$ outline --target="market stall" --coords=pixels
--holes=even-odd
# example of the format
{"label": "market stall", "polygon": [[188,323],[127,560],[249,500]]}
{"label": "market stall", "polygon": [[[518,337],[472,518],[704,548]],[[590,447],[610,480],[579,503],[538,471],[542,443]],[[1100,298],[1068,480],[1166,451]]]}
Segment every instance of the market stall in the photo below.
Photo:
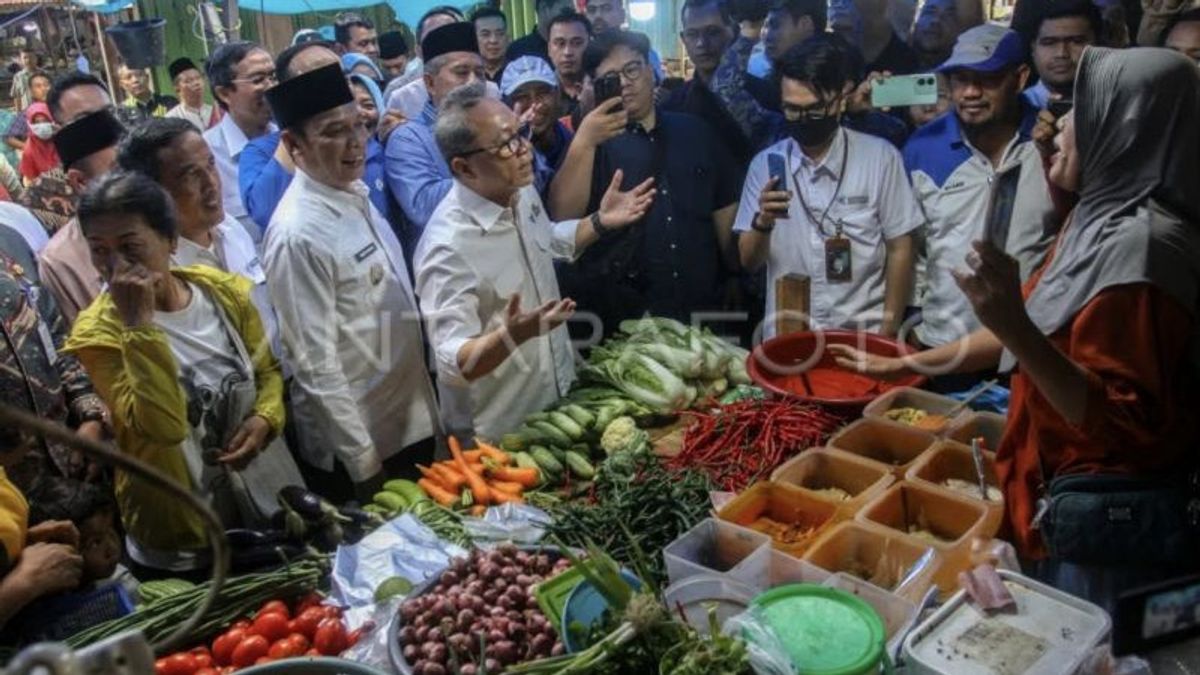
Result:
{"label": "market stall", "polygon": [[[1003,424],[1003,393],[990,382],[956,399],[893,383],[851,380],[824,358],[819,338],[801,349],[791,335],[748,354],[707,333],[665,319],[623,322],[618,336],[593,349],[571,394],[498,439],[451,439],[449,458],[423,467],[420,481],[392,480],[363,508],[341,508],[299,488],[281,491],[277,532],[230,532],[235,572],[180,651],[159,655],[158,673],[300,672],[333,657],[382,672],[478,675],[486,673],[1012,673],[1108,672],[1113,621],[1103,609],[1020,575],[1010,546],[999,540],[1003,500],[991,469]],[[164,580],[142,584],[132,612],[72,634],[50,636],[80,649],[137,627],[152,642],[171,632],[206,597],[207,586]],[[841,334],[873,349],[903,351],[895,343]]]}

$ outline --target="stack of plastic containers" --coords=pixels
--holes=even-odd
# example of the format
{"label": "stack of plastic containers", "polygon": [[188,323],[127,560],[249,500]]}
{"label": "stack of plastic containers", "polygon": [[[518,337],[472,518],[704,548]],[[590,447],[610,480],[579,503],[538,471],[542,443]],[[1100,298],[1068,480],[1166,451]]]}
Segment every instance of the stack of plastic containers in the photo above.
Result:
{"label": "stack of plastic containers", "polygon": [[852,517],[861,507],[880,494],[895,480],[887,468],[848,453],[826,448],[814,448],[801,454],[782,465],[771,474],[772,482],[793,486],[817,498],[834,504],[844,517]]}
{"label": "stack of plastic containers", "polygon": [[761,532],[770,537],[774,548],[796,556],[802,555],[816,538],[831,524],[845,517],[839,510],[836,503],[818,498],[808,492],[786,484],[769,481],[760,481],[747,488],[717,514],[721,520],[733,523]]}
{"label": "stack of plastic containers", "polygon": [[988,488],[988,498],[984,498],[978,487],[978,478],[974,461],[969,446],[949,440],[945,440],[938,443],[909,469],[906,478],[909,482],[956,495],[977,502],[987,509],[987,518],[980,536],[993,536],[998,530],[1003,517],[1004,501],[995,477],[994,466],[994,453],[983,452],[985,478]]}
{"label": "stack of plastic containers", "polygon": [[880,418],[864,418],[847,426],[832,437],[828,443],[829,447],[867,459],[887,467],[896,478],[902,478],[915,461],[937,441],[937,437],[932,433]]}

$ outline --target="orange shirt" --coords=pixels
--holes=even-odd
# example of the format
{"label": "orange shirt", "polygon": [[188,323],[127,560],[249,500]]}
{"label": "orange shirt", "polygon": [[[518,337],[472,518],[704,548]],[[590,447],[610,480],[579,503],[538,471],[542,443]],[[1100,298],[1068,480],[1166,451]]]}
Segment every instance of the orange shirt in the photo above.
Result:
{"label": "orange shirt", "polygon": [[[1045,558],[1046,552],[1037,532],[1030,527],[1041,491],[1040,454],[1048,482],[1056,475],[1083,473],[1150,474],[1168,472],[1180,466],[1184,452],[1195,452],[1200,396],[1187,349],[1195,328],[1194,318],[1183,306],[1151,284],[1140,283],[1110,288],[1098,294],[1070,323],[1049,338],[1053,344],[1088,374],[1089,393],[1084,423],[1076,427],[1063,419],[1018,367],[1013,376],[1007,431],[997,451],[996,472],[1006,497],[1007,520],[1020,555],[1034,559]],[[1027,284],[1027,293],[1036,283],[1040,273]]]}

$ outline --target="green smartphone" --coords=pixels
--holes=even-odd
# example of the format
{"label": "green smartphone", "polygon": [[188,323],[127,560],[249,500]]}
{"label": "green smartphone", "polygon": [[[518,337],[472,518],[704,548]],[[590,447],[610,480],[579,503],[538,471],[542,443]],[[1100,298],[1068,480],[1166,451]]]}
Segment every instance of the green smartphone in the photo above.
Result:
{"label": "green smartphone", "polygon": [[903,107],[917,105],[932,105],[938,102],[938,90],[936,74],[916,74],[893,76],[874,81],[871,90],[872,106],[877,108],[890,107]]}

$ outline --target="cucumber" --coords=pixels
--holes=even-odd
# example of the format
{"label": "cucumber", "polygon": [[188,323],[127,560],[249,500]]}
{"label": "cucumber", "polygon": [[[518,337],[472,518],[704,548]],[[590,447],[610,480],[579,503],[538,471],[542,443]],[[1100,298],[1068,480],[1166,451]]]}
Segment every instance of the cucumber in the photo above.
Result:
{"label": "cucumber", "polygon": [[570,450],[565,453],[566,463],[570,469],[572,474],[581,479],[589,480],[595,476],[595,470],[588,460],[585,456],[573,450]]}
{"label": "cucumber", "polygon": [[403,497],[398,494],[391,492],[385,490],[374,495],[373,502],[393,513],[401,511],[408,507],[409,503]]}
{"label": "cucumber", "polygon": [[561,411],[572,418],[578,424],[585,429],[593,429],[597,417],[590,412],[578,404],[569,404],[562,407]]}
{"label": "cucumber", "polygon": [[500,448],[507,452],[514,453],[527,450],[530,444],[529,439],[525,434],[519,433],[512,433],[503,435],[500,442]]}
{"label": "cucumber", "polygon": [[584,428],[568,415],[557,411],[553,411],[549,413],[549,422],[560,430],[573,441],[579,440],[584,434]]}
{"label": "cucumber", "polygon": [[565,433],[554,424],[544,421],[535,421],[531,423],[531,427],[541,432],[544,438],[548,444],[563,447],[568,447],[573,443],[573,439]]}
{"label": "cucumber", "polygon": [[530,455],[536,462],[540,471],[550,480],[558,480],[561,476],[564,470],[563,466],[547,448],[540,446],[533,446],[530,451]]}
{"label": "cucumber", "polygon": [[[538,470],[540,475],[544,472],[533,457],[528,452],[515,452],[513,455],[515,465],[519,468],[532,468]],[[545,477],[542,475],[542,481],[545,482]]]}
{"label": "cucumber", "polygon": [[529,414],[525,419],[525,423],[528,424],[538,421],[548,421],[549,419],[548,413],[543,411],[544,412],[537,412]]}
{"label": "cucumber", "polygon": [[528,450],[529,446],[548,443],[550,439],[541,431],[531,426],[531,422],[527,422],[517,430],[516,434],[525,440],[526,450]]}
{"label": "cucumber", "polygon": [[406,501],[406,506],[410,506],[417,501],[428,498],[420,487],[415,482],[402,479],[395,479],[387,481],[384,485],[384,490],[402,497]]}
{"label": "cucumber", "polygon": [[390,516],[392,512],[378,504],[372,502],[364,505],[361,509],[366,512],[384,516]]}
{"label": "cucumber", "polygon": [[547,449],[555,458],[560,464],[565,462],[565,448],[556,446],[548,446]]}

